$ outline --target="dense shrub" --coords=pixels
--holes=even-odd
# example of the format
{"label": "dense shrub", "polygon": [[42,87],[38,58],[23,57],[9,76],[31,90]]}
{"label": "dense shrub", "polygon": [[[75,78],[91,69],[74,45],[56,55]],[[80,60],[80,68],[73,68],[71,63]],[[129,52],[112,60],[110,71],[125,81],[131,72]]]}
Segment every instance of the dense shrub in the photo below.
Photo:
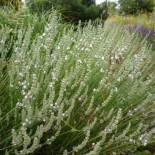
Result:
{"label": "dense shrub", "polygon": [[132,34],[120,27],[113,27],[106,24],[104,28],[101,24],[95,27],[90,23],[82,29],[79,24],[76,32],[72,27],[68,30],[64,29],[60,34],[59,27],[59,22],[55,12],[53,12],[44,28],[43,32],[32,37],[35,26],[31,25],[27,28],[17,28],[17,40],[10,40],[14,44],[11,57],[6,62],[5,55],[8,49],[5,45],[8,29],[4,28],[0,30],[0,95],[0,154],[50,154],[67,155],[76,154],[80,155],[85,154],[89,155],[123,153],[134,152],[138,146],[146,145],[154,140],[154,136],[155,94],[154,88],[155,84],[155,76],[154,70],[155,64],[154,60],[155,56],[145,41],[139,43],[139,40],[135,34]]}
{"label": "dense shrub", "polygon": [[22,0],[1,0],[0,3],[0,7],[9,6],[13,6],[15,10],[17,10],[23,6],[23,4]]}
{"label": "dense shrub", "polygon": [[22,28],[20,27],[26,28],[30,25],[35,25],[34,28],[35,26],[35,31],[41,31],[42,29],[42,25],[44,25],[48,19],[48,16],[49,12],[47,12],[47,14],[42,15],[38,16],[37,14],[33,14],[33,16],[27,8],[22,8],[17,11],[12,7],[3,7],[5,8],[0,8],[0,28],[7,27],[8,27],[13,30],[17,28],[17,29]]}
{"label": "dense shrub", "polygon": [[133,15],[143,12],[148,13],[153,12],[154,3],[153,0],[119,0],[118,3],[119,1],[120,9],[121,13],[124,13],[126,15],[131,14],[135,14]]}
{"label": "dense shrub", "polygon": [[90,20],[95,20],[98,18],[100,19],[102,15],[103,19],[106,19],[107,17],[103,11],[106,8],[100,8],[100,7],[96,5],[94,0],[64,0],[66,1],[62,0],[39,0],[41,1],[35,0],[28,0],[27,2],[27,6],[30,8],[31,12],[40,13],[45,12],[50,10],[54,7],[58,12],[62,14],[62,17],[65,21],[70,22],[76,24],[78,24],[79,20],[81,20],[83,22]]}

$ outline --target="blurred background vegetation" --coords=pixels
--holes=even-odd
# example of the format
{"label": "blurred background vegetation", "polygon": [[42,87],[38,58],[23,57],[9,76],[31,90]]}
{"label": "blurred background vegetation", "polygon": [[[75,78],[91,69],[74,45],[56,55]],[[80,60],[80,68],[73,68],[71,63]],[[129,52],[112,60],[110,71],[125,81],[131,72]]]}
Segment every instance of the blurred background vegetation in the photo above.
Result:
{"label": "blurred background vegetation", "polygon": [[104,21],[107,17],[107,12],[103,10],[106,10],[105,6],[101,7],[96,5],[95,0],[41,0],[43,1],[37,0],[27,0],[27,6],[30,8],[31,12],[36,12],[38,13],[45,12],[51,9],[52,7],[56,9],[62,16],[65,21],[73,23],[78,23],[80,19],[81,21],[82,22],[90,20],[88,19],[94,20],[98,18],[102,18]]}
{"label": "blurred background vegetation", "polygon": [[[95,0],[25,0],[25,5],[22,0],[0,0],[0,28],[6,25],[12,28],[18,27],[18,25],[28,26],[29,21],[33,23],[40,18],[45,18],[41,15],[48,13],[54,8],[57,12],[61,14],[62,24],[68,25],[73,24],[77,25],[80,20],[83,25],[87,21],[91,20],[93,21],[103,19],[101,20],[104,24],[106,22],[112,24],[120,24],[127,28],[137,30],[139,34],[143,37],[149,36],[149,40],[153,44],[155,49],[155,0],[118,0],[117,3],[109,0],[105,0],[101,3],[97,5]],[[44,23],[40,22],[36,22],[36,32],[40,32],[43,28]],[[43,20],[39,20],[46,22],[47,19]],[[34,16],[30,16],[33,14]]]}
{"label": "blurred background vegetation", "polygon": [[[54,8],[60,13],[65,21],[73,23],[78,23],[80,19],[82,23],[83,22],[90,20],[102,19],[104,21],[109,17],[107,16],[120,15],[126,16],[130,15],[134,15],[136,16],[140,14],[147,14],[152,13],[155,9],[155,0],[118,0],[118,2],[112,2],[109,0],[105,0],[101,3],[98,6],[95,1],[96,0],[25,0],[26,5],[29,9],[31,13],[35,13],[40,14],[44,12],[47,12]],[[15,10],[16,11],[23,7],[23,0],[2,0],[0,1],[0,5],[1,7],[8,6],[13,6]]]}
{"label": "blurred background vegetation", "polygon": [[136,15],[140,13],[148,13],[153,12],[154,4],[153,0],[119,0],[120,8],[120,13],[122,13],[126,15],[131,14]]}

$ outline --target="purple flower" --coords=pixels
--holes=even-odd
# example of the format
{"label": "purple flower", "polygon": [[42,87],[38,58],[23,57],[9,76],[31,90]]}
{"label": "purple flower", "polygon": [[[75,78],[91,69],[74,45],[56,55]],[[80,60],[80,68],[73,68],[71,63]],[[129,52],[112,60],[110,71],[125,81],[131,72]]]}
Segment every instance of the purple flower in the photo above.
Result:
{"label": "purple flower", "polygon": [[131,31],[135,31],[139,33],[141,36],[146,37],[149,39],[153,39],[155,35],[155,30],[152,28],[147,28],[143,26],[137,24],[133,25],[130,29]]}

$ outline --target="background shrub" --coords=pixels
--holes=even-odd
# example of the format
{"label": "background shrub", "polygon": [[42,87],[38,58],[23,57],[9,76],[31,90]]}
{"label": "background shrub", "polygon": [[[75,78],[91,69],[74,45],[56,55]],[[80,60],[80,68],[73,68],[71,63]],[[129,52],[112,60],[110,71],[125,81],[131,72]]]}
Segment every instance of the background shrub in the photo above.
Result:
{"label": "background shrub", "polygon": [[48,11],[46,10],[51,10],[53,6],[58,12],[62,14],[63,19],[65,19],[65,21],[75,23],[73,24],[78,24],[79,20],[83,21],[82,22],[90,20],[94,20],[101,17],[102,16],[104,20],[108,17],[106,15],[105,17],[105,12],[102,11],[106,8],[102,8],[96,5],[94,0],[65,0],[67,1],[61,0],[56,0],[58,1],[52,0],[40,0],[42,1],[34,0],[28,0],[27,2],[27,6],[29,7],[32,12],[36,12],[40,13]]}
{"label": "background shrub", "polygon": [[154,3],[153,0],[119,0],[118,3],[119,1],[120,9],[121,13],[124,13],[126,15],[131,14],[135,14],[133,15],[143,12],[148,13],[153,12]]}
{"label": "background shrub", "polygon": [[122,25],[125,29],[127,29],[131,31],[137,31],[140,37],[144,38],[146,37],[148,41],[152,44],[154,50],[155,44],[155,22],[154,18],[155,16],[154,12],[150,14],[140,14],[137,16],[130,15],[126,16],[117,15],[113,16],[112,16],[105,22],[107,23],[116,25],[118,24]]}

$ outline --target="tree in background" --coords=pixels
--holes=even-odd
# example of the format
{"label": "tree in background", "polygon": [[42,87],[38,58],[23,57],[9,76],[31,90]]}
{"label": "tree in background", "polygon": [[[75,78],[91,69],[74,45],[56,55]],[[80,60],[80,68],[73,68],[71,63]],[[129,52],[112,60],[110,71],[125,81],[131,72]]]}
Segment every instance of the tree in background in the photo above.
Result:
{"label": "tree in background", "polygon": [[153,9],[154,5],[153,0],[119,0],[118,2],[120,6],[120,12],[126,15],[129,14],[135,14],[135,15],[141,12],[149,13],[153,11]]}
{"label": "tree in background", "polygon": [[113,15],[117,13],[116,7],[117,5],[115,2],[105,1],[103,2],[98,5],[99,7],[100,9],[101,7],[101,11],[104,11],[102,13],[108,17],[109,15]]}
{"label": "tree in background", "polygon": [[[49,10],[53,7],[60,13],[62,14],[63,19],[70,22],[77,23],[78,23],[80,19],[82,22],[86,21],[90,20],[88,19],[94,20],[97,18],[101,18],[101,15],[103,12],[104,14],[103,9],[106,9],[104,8],[100,8],[100,7],[96,5],[95,0],[38,0],[27,0],[28,7],[29,7],[32,12],[36,12],[36,11],[40,13],[40,12],[44,11],[48,11]],[[108,16],[102,15],[104,18]]]}
{"label": "tree in background", "polygon": [[60,0],[26,0],[26,4],[29,8],[32,13],[41,13],[47,11],[49,11],[52,7],[56,5],[57,2],[58,4]]}
{"label": "tree in background", "polygon": [[82,4],[86,5],[87,6],[91,6],[89,5],[95,4],[95,0],[82,0]]}
{"label": "tree in background", "polygon": [[69,3],[68,3],[61,5],[62,12],[60,9],[60,11],[67,20],[68,18],[68,21],[74,21],[72,22],[77,23],[80,19],[83,22],[89,20],[89,19],[94,20],[98,17],[100,18],[100,14],[99,9],[96,5],[94,1],[90,0],[89,1],[83,0],[84,1],[78,0],[73,0]]}
{"label": "tree in background", "polygon": [[117,4],[114,2],[108,2],[108,14],[111,15],[115,15],[117,12],[117,8],[116,10]]}

